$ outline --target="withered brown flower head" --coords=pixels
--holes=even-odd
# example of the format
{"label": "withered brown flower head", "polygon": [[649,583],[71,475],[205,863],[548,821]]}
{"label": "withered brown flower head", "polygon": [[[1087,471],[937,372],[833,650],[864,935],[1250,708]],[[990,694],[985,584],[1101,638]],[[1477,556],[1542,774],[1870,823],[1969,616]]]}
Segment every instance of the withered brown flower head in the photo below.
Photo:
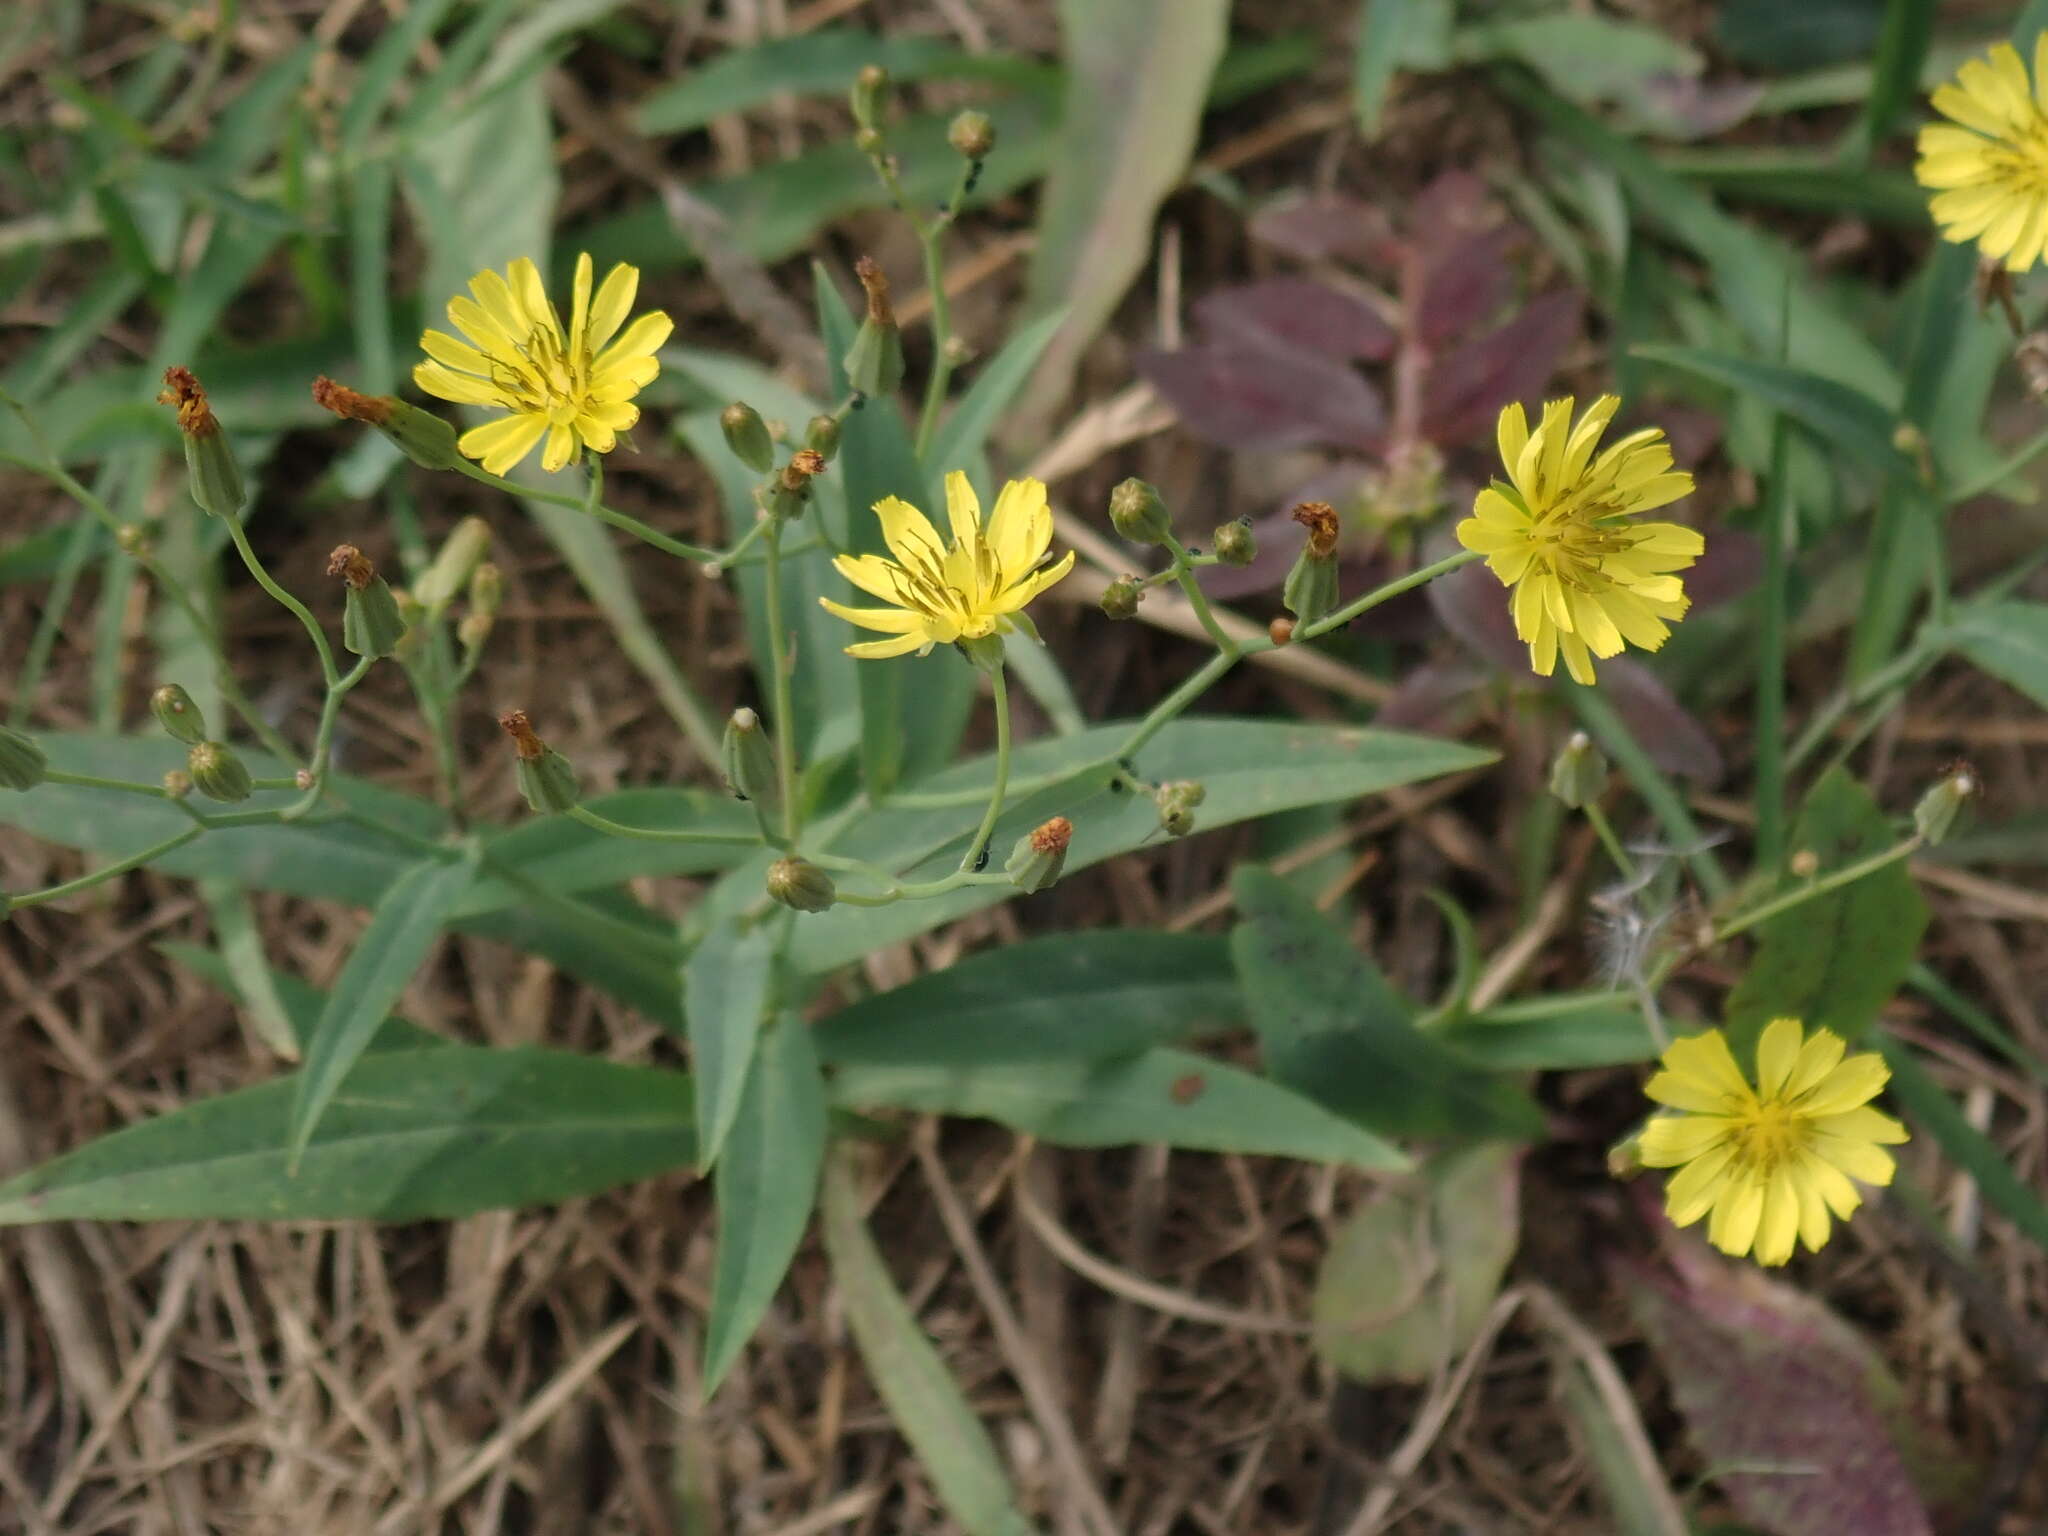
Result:
{"label": "withered brown flower head", "polygon": [[1047,855],[1062,854],[1069,845],[1074,829],[1072,822],[1066,816],[1052,818],[1034,829],[1030,835],[1031,846],[1035,852]]}
{"label": "withered brown flower head", "polygon": [[374,565],[356,546],[344,544],[335,548],[330,555],[326,570],[327,576],[341,578],[354,591],[363,591],[377,575]]}
{"label": "withered brown flower head", "polygon": [[879,325],[892,325],[896,323],[891,303],[889,283],[878,263],[868,256],[862,256],[856,261],[855,272],[867,296],[868,318]]}
{"label": "withered brown flower head", "polygon": [[823,473],[826,468],[826,461],[822,453],[812,449],[802,449],[793,454],[784,477],[785,483],[792,489],[800,489],[809,478]]}
{"label": "withered brown flower head", "polygon": [[325,376],[318,376],[312,386],[312,395],[317,404],[341,418],[380,426],[391,417],[391,402],[388,397],[369,396],[356,391]]}
{"label": "withered brown flower head", "polygon": [[194,438],[210,437],[219,434],[220,426],[210,409],[204,389],[190,369],[180,365],[174,365],[166,369],[164,377],[165,387],[156,398],[159,403],[177,406],[177,426],[186,436]]}
{"label": "withered brown flower head", "polygon": [[1315,559],[1325,559],[1335,555],[1340,529],[1338,514],[1330,504],[1325,502],[1307,502],[1299,505],[1292,512],[1292,519],[1308,530],[1308,553]]}
{"label": "withered brown flower head", "polygon": [[519,757],[524,760],[536,760],[546,753],[545,745],[535,732],[525,710],[511,710],[499,716],[499,724],[512,739]]}

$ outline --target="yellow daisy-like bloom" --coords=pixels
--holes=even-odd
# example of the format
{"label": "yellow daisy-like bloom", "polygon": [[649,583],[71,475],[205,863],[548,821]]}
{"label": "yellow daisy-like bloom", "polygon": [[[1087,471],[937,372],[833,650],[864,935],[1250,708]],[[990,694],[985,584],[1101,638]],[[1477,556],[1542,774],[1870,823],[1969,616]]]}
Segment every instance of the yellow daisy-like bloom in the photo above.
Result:
{"label": "yellow daisy-like bloom", "polygon": [[1986,57],[1964,62],[1954,81],[1935,90],[1930,104],[1951,122],[1926,125],[1918,133],[1915,175],[1921,185],[1936,192],[1929,208],[1945,239],[1956,244],[1976,241],[1982,254],[2016,272],[2032,267],[2048,244],[2048,33],[2035,41],[2032,80],[2019,52],[2008,42],[1994,46]]}
{"label": "yellow daisy-like bloom", "polygon": [[1679,1113],[1650,1119],[1640,1137],[1641,1160],[1649,1166],[1681,1168],[1666,1188],[1669,1219],[1685,1227],[1711,1212],[1707,1237],[1715,1247],[1738,1258],[1753,1249],[1759,1264],[1785,1264],[1799,1240],[1815,1252],[1829,1239],[1832,1217],[1846,1220],[1863,1198],[1851,1179],[1879,1186],[1890,1184],[1896,1164],[1883,1145],[1904,1142],[1909,1136],[1902,1124],[1868,1105],[1888,1081],[1889,1069],[1875,1052],[1845,1057],[1845,1041],[1825,1028],[1805,1039],[1800,1021],[1783,1017],[1768,1024],[1757,1046],[1758,1082],[1753,1088],[1736,1062],[1722,1030],[1713,1030],[1673,1042],[1644,1092]]}
{"label": "yellow daisy-like bloom", "polygon": [[820,598],[825,609],[860,626],[888,634],[891,638],[847,646],[847,654],[865,659],[927,652],[937,644],[976,640],[1031,625],[1022,610],[1032,599],[1067,575],[1076,559],[1072,550],[1051,565],[1043,565],[1053,532],[1045,485],[1034,478],[1006,483],[984,525],[977,497],[963,472],[948,473],[945,484],[951,542],[947,545],[921,511],[897,497],[886,498],[873,506],[892,558],[870,555],[836,557],[834,565],[849,582],[891,606],[863,609]]}
{"label": "yellow daisy-like bloom", "polygon": [[503,274],[487,269],[470,280],[470,297],[456,296],[446,307],[449,319],[468,341],[431,329],[424,332],[420,344],[431,360],[414,367],[414,381],[426,392],[453,402],[500,407],[512,414],[465,432],[458,449],[493,474],[505,474],[546,437],[542,466],[551,473],[564,468],[584,449],[606,454],[639,417],[631,398],[659,373],[656,352],[673,330],[669,316],[657,310],[625,324],[637,292],[639,269],[620,262],[592,295],[593,262],[584,252],[575,267],[570,321],[566,331],[531,259],[515,259]]}
{"label": "yellow daisy-like bloom", "polygon": [[1463,547],[1484,554],[1494,574],[1513,591],[1512,613],[1518,637],[1529,646],[1533,671],[1549,677],[1561,648],[1571,676],[1584,685],[1596,681],[1591,657],[1613,657],[1626,643],[1656,651],[1690,605],[1674,572],[1693,564],[1705,547],[1700,532],[1674,523],[1630,523],[1631,516],[1672,502],[1693,491],[1691,475],[1675,469],[1661,429],[1640,429],[1594,455],[1606,428],[1621,403],[1617,395],[1603,395],[1573,424],[1573,398],[1548,402],[1533,434],[1519,402],[1503,408],[1496,427],[1499,451],[1508,476],[1477,493],[1472,516],[1457,525],[1455,533]]}

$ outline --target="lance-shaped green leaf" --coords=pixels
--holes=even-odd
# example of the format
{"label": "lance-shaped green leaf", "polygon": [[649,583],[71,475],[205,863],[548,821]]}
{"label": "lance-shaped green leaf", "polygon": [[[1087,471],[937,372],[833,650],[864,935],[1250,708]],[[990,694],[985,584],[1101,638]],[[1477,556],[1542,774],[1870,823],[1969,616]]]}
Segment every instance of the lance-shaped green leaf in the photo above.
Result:
{"label": "lance-shaped green leaf", "polygon": [[1645,343],[1630,349],[1637,358],[1671,366],[1774,406],[1822,437],[1851,461],[1877,471],[1912,476],[1913,467],[1892,443],[1894,413],[1866,394],[1847,384],[1797,368],[1694,347]]}
{"label": "lance-shaped green leaf", "polygon": [[738,1112],[771,995],[774,942],[768,926],[724,919],[714,925],[693,950],[682,971],[684,1012],[696,1085],[702,1166],[712,1168]]}
{"label": "lance-shaped green leaf", "polygon": [[1973,604],[1958,612],[1947,633],[1950,644],[1980,668],[2028,695],[2043,708],[2048,708],[2048,604],[2015,600]]}
{"label": "lance-shaped green leaf", "polygon": [[1536,1136],[1542,1129],[1541,1113],[1508,1079],[1489,1074],[1454,1048],[1416,1028],[1411,1007],[1308,899],[1264,869],[1245,867],[1233,879],[1233,892],[1243,920],[1231,940],[1246,1005],[1272,1076],[1334,1111],[1386,1135],[1473,1138]]}
{"label": "lance-shaped green leaf", "polygon": [[379,902],[370,923],[350,955],[306,1043],[304,1071],[297,1075],[289,1141],[294,1161],[303,1155],[324,1111],[439,938],[445,922],[475,873],[474,846],[461,859],[422,861],[397,879]]}

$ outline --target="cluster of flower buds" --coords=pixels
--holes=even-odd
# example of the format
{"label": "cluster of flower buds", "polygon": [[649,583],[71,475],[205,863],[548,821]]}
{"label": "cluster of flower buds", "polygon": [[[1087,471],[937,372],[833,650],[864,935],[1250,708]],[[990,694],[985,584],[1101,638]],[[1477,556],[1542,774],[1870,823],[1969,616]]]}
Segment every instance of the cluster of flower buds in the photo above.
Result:
{"label": "cluster of flower buds", "polygon": [[1307,528],[1307,543],[1286,579],[1282,594],[1283,606],[1302,624],[1313,624],[1335,608],[1338,594],[1337,550],[1340,528],[1337,511],[1325,501],[1299,504],[1292,513],[1293,520]]}
{"label": "cluster of flower buds", "polygon": [[1065,817],[1053,817],[1017,840],[1005,865],[1005,872],[1014,887],[1027,894],[1042,891],[1056,882],[1062,873],[1074,829],[1071,821]]}
{"label": "cluster of flower buds", "polygon": [[411,628],[396,596],[372,563],[356,546],[343,544],[331,551],[326,574],[344,582],[343,644],[353,654],[364,657],[384,657],[395,653]]}
{"label": "cluster of flower buds", "polygon": [[517,783],[531,810],[541,815],[566,811],[578,803],[581,790],[570,762],[539,738],[525,711],[513,710],[500,715],[499,724],[511,738],[515,747]]}
{"label": "cluster of flower buds", "polygon": [[1206,787],[1198,781],[1182,780],[1162,783],[1153,790],[1152,795],[1158,814],[1160,827],[1171,837],[1179,838],[1188,835],[1196,825],[1195,810],[1206,800]]}

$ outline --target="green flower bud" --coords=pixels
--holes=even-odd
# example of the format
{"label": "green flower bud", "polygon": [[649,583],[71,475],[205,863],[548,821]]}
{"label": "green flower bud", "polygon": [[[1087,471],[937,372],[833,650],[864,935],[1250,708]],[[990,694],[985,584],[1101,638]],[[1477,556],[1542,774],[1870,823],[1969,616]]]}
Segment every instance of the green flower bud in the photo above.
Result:
{"label": "green flower bud", "polygon": [[722,766],[726,787],[736,798],[754,803],[757,807],[769,808],[779,804],[779,780],[774,749],[756,711],[742,707],[734,711],[727,723],[722,742]]}
{"label": "green flower bud", "polygon": [[463,461],[457,445],[457,428],[440,416],[409,404],[391,395],[369,397],[323,376],[316,379],[311,390],[316,403],[340,417],[372,425],[414,463],[429,470],[456,469]]}
{"label": "green flower bud", "polygon": [[1171,522],[1159,493],[1149,483],[1129,477],[1114,488],[1109,501],[1109,517],[1118,534],[1133,542],[1146,545],[1160,544],[1170,532]]}
{"label": "green flower bud", "polygon": [[800,858],[786,857],[772,864],[768,869],[765,882],[767,892],[773,900],[796,911],[815,913],[829,909],[836,900],[836,887],[827,874],[816,866]]}
{"label": "green flower bud", "polygon": [[1565,806],[1576,809],[1597,801],[1606,791],[1610,769],[1604,756],[1583,731],[1576,731],[1569,738],[1552,763],[1549,778],[1550,793]]}
{"label": "green flower bud", "polygon": [[1256,555],[1256,542],[1246,520],[1233,520],[1216,527],[1212,540],[1212,548],[1220,563],[1233,566],[1245,566],[1251,564]]}
{"label": "green flower bud", "polygon": [[331,553],[327,573],[345,581],[343,637],[345,647],[354,655],[384,657],[397,650],[411,627],[391,589],[360,550],[351,545],[341,545]]}
{"label": "green flower bud", "polygon": [[206,727],[202,712],[184,689],[176,684],[167,684],[158,688],[151,696],[151,708],[160,726],[174,739],[189,746],[197,744],[206,738]]}
{"label": "green flower bud", "polygon": [[175,800],[181,800],[189,796],[193,789],[193,785],[190,775],[182,770],[169,770],[162,776],[162,786],[167,796]]}
{"label": "green flower bud", "polygon": [[412,586],[412,596],[426,609],[438,609],[453,601],[469,582],[490,548],[491,526],[481,517],[471,516],[461,520],[442,546],[428,569]]}
{"label": "green flower bud", "polygon": [[1289,574],[1283,587],[1282,602],[1301,624],[1312,624],[1327,614],[1336,606],[1339,584],[1336,560],[1331,557],[1317,557],[1305,549]]}
{"label": "green flower bud", "polygon": [[486,643],[494,625],[494,616],[488,612],[474,611],[466,614],[456,627],[457,640],[466,655],[478,651]]}
{"label": "green flower bud", "polygon": [[856,272],[867,296],[867,313],[843,361],[850,388],[863,395],[882,395],[894,392],[903,379],[904,361],[900,332],[893,313],[886,276],[872,259],[863,255],[856,264]]}
{"label": "green flower bud", "polygon": [[178,428],[182,435],[191,497],[204,512],[227,519],[237,519],[247,498],[239,467],[218,422],[211,411],[204,391],[190,369],[174,365],[165,371],[165,389],[157,396],[159,402],[176,406]]}
{"label": "green flower bud", "polygon": [[499,723],[512,739],[517,753],[516,780],[529,808],[539,814],[557,813],[574,807],[580,798],[580,788],[573,768],[566,758],[544,743],[535,733],[525,712],[514,710],[501,716]]}
{"label": "green flower bud", "polygon": [[223,803],[233,803],[246,799],[252,791],[251,775],[236,754],[226,745],[216,741],[202,741],[190,748],[187,760],[187,770],[192,786],[206,798]]}
{"label": "green flower bud", "polygon": [[32,789],[44,781],[47,773],[47,759],[42,749],[30,736],[0,725],[0,787],[21,792]]}
{"label": "green flower bud", "polygon": [[116,543],[122,552],[138,559],[150,553],[152,548],[151,530],[145,525],[130,523],[119,526],[116,535]]}
{"label": "green flower bud", "polygon": [[1927,846],[1937,845],[1945,839],[1966,802],[1979,792],[1979,784],[1974,771],[1960,764],[1922,795],[1913,812],[1915,831]]}
{"label": "green flower bud", "polygon": [[501,607],[504,593],[503,573],[496,564],[486,561],[476,567],[469,580],[468,602],[473,613],[495,618]]}
{"label": "green flower bud", "polygon": [[735,401],[720,413],[720,425],[729,449],[744,465],[758,473],[767,473],[774,465],[774,445],[766,424],[756,410],[744,402]]}
{"label": "green flower bud", "polygon": [[984,160],[991,152],[995,144],[994,125],[986,113],[967,109],[958,114],[948,127],[948,143],[963,157],[972,161]]}
{"label": "green flower bud", "polygon": [[1099,600],[1099,605],[1106,618],[1119,621],[1131,619],[1136,615],[1145,590],[1139,582],[1127,575],[1111,581],[1104,589]]}
{"label": "green flower bud", "polygon": [[1057,881],[1063,869],[1067,851],[1074,830],[1071,821],[1064,817],[1054,817],[1017,840],[1005,866],[1005,872],[1018,890],[1030,893],[1046,889]]}
{"label": "green flower bud", "polygon": [[1171,781],[1160,785],[1153,793],[1161,828],[1174,837],[1182,837],[1192,831],[1196,823],[1195,810],[1206,798],[1206,787],[1198,781]]}
{"label": "green flower bud", "polygon": [[819,454],[824,461],[829,463],[835,455],[842,435],[841,422],[829,413],[812,416],[806,427],[804,442],[805,447]]}
{"label": "green flower bud", "polygon": [[850,92],[850,107],[856,123],[860,128],[873,128],[884,108],[884,95],[889,85],[889,78],[885,69],[878,64],[868,64],[858,72]]}

